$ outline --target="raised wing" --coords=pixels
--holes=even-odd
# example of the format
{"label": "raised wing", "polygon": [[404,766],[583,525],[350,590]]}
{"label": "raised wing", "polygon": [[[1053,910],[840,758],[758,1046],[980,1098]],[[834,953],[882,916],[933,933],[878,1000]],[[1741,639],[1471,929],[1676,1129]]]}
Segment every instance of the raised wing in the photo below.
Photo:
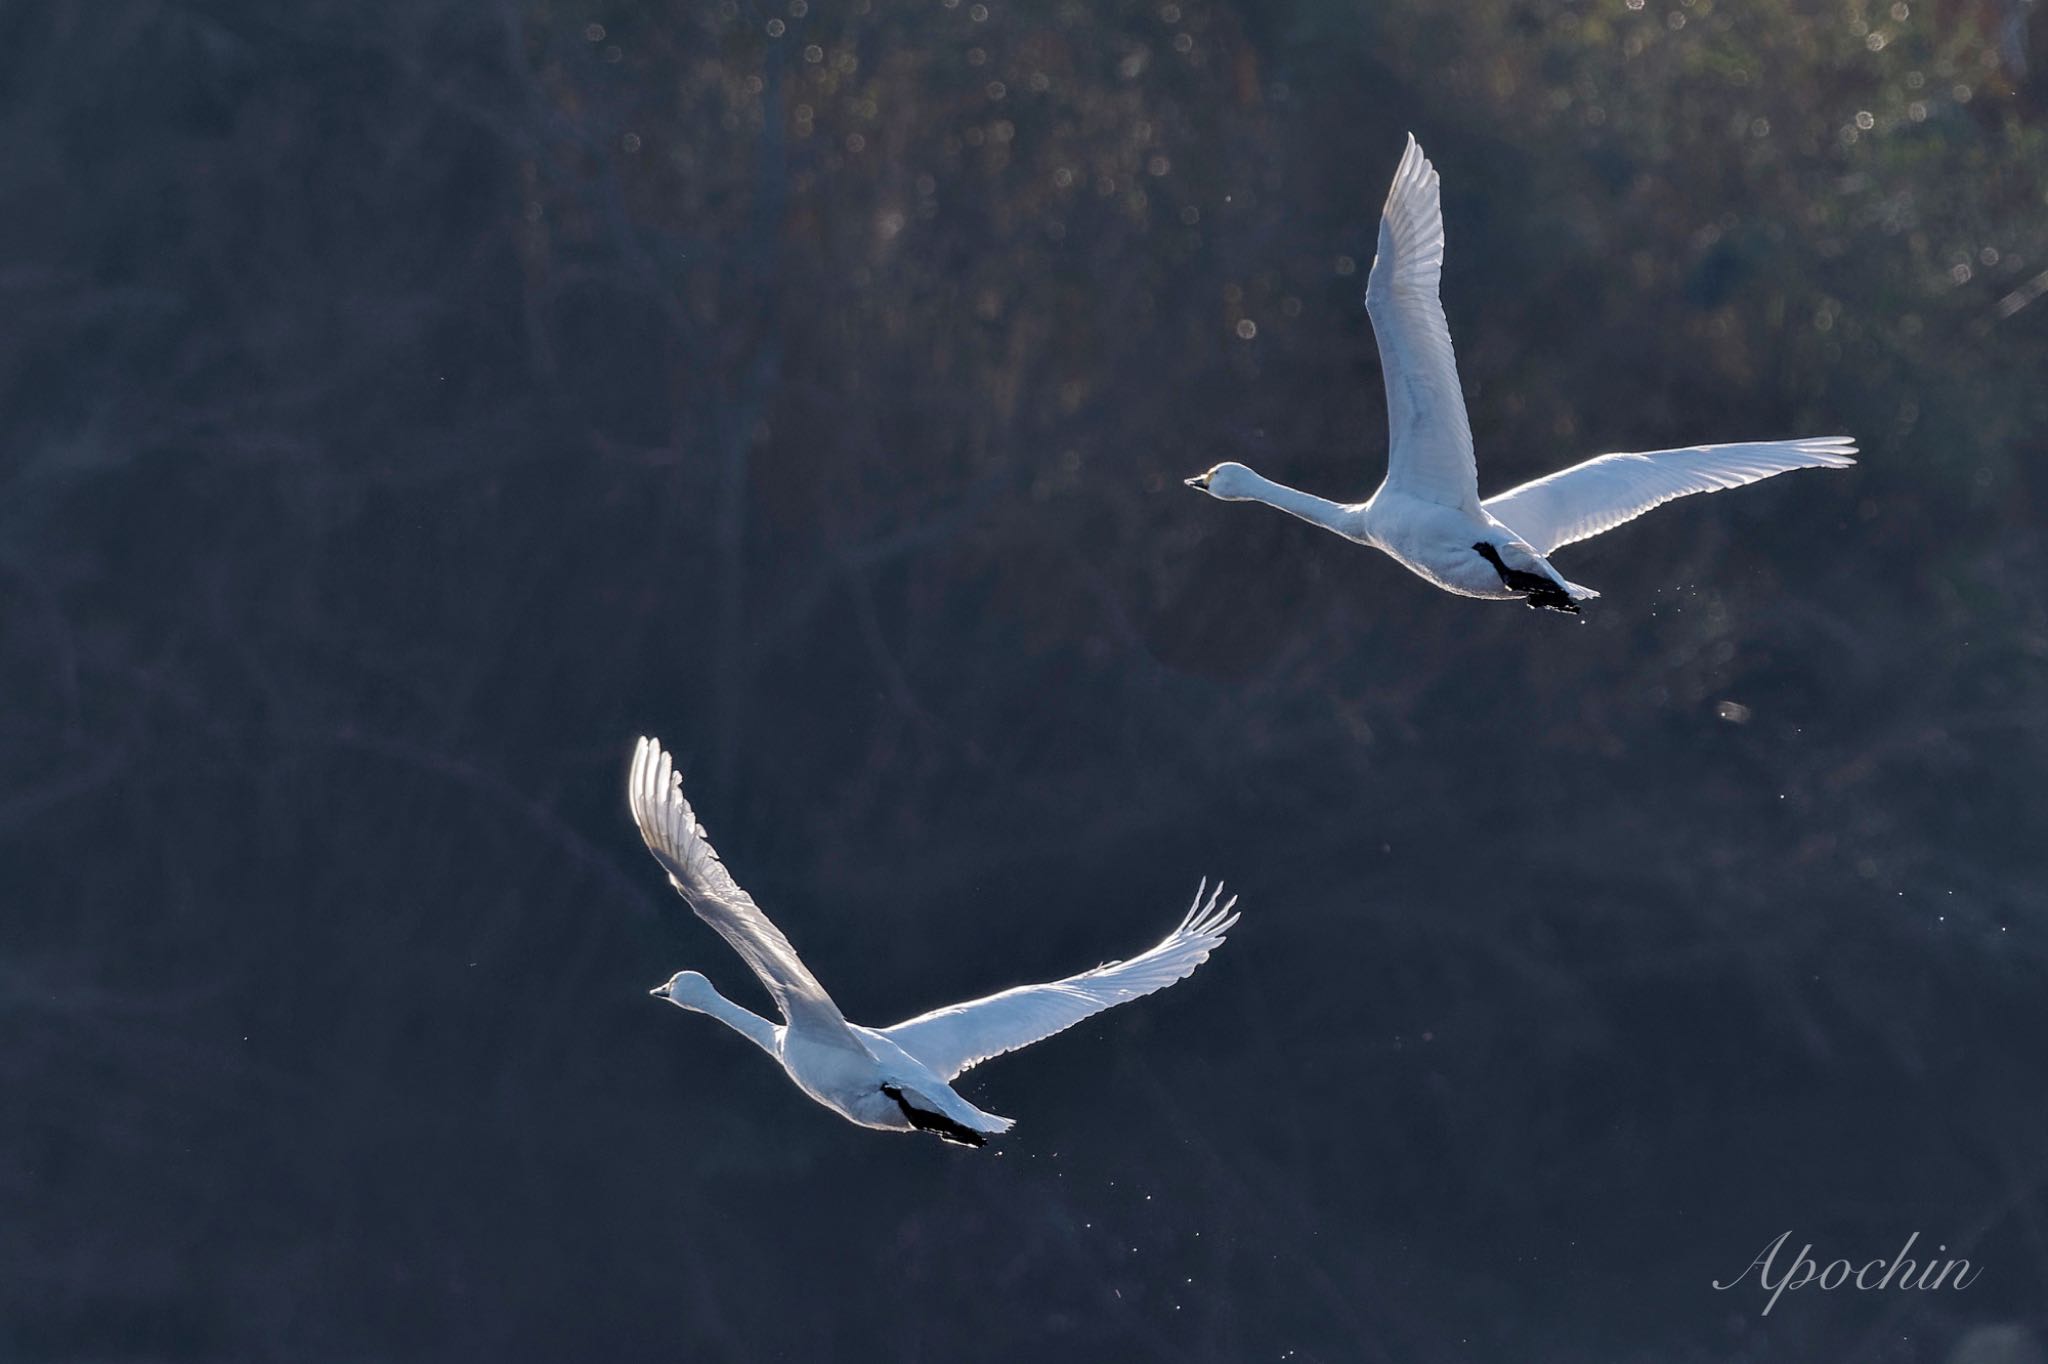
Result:
{"label": "raised wing", "polygon": [[804,965],[790,942],[735,882],[709,843],[680,789],[681,774],[674,772],[671,757],[655,739],[642,737],[637,744],[629,780],[629,806],[645,842],[697,916],[718,932],[755,972],[788,1022],[824,1039],[836,1032],[858,1049],[860,1044],[829,996]]}
{"label": "raised wing", "polygon": [[1189,975],[1221,941],[1238,916],[1232,912],[1236,897],[1219,905],[1221,884],[1204,899],[1206,882],[1180,926],[1152,949],[1128,961],[1112,962],[1057,982],[1019,987],[973,1001],[935,1010],[881,1031],[883,1036],[948,1080],[979,1062],[1041,1040],[1109,1008],[1168,987]]}
{"label": "raised wing", "polygon": [[1376,257],[1367,282],[1366,304],[1379,349],[1388,401],[1390,441],[1386,489],[1463,510],[1476,510],[1478,503],[1473,442],[1439,290],[1445,243],[1437,174],[1411,134],[1383,210]]}
{"label": "raised wing", "polygon": [[1809,467],[1841,468],[1853,465],[1857,446],[1849,437],[1696,446],[1655,452],[1606,454],[1487,499],[1484,510],[1511,529],[1541,555],[1625,523],[1663,503],[1685,495],[1738,487],[1790,470]]}

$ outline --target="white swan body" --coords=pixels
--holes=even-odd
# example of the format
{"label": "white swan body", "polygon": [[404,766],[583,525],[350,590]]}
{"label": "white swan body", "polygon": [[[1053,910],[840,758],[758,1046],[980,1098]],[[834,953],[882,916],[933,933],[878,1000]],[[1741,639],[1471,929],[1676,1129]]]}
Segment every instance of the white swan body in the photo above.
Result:
{"label": "white swan body", "polygon": [[1387,478],[1366,503],[1338,504],[1265,479],[1242,464],[1223,463],[1185,482],[1222,500],[1258,500],[1388,554],[1417,575],[1454,594],[1487,599],[1519,599],[1534,607],[1574,613],[1597,592],[1566,580],[1547,560],[1554,549],[1612,528],[1678,496],[1735,487],[1801,467],[1850,467],[1857,446],[1847,437],[1742,443],[1601,456],[1485,500],[1478,498],[1474,449],[1439,290],[1444,243],[1438,176],[1411,135],[1386,201],[1365,301],[1379,347],[1388,397],[1390,440]]}
{"label": "white swan body", "polygon": [[1167,987],[1200,966],[1236,921],[1235,899],[1219,904],[1221,889],[1199,893],[1179,927],[1153,948],[1130,961],[1110,963],[1061,981],[1018,988],[934,1011],[880,1031],[848,1023],[782,934],[726,871],[680,790],[681,777],[657,741],[643,737],[636,747],[629,783],[629,805],[643,838],[683,898],[752,968],[785,1019],[777,1025],[724,998],[701,973],[680,972],[650,994],[725,1022],[774,1058],[803,1093],[858,1125],[885,1130],[926,1130],[955,1143],[976,1146],[1011,1127],[1012,1120],[982,1111],[951,1088],[954,1077],[980,1061],[1052,1035],[1103,1010]]}

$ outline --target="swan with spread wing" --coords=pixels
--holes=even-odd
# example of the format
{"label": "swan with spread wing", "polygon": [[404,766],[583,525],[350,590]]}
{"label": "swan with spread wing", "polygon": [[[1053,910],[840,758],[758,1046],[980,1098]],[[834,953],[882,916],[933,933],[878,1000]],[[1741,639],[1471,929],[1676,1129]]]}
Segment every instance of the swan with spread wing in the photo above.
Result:
{"label": "swan with spread wing", "polygon": [[858,1125],[887,1130],[928,1131],[947,1141],[976,1147],[1012,1126],[1012,1120],[984,1112],[957,1093],[950,1083],[962,1072],[984,1060],[1044,1039],[1109,1008],[1166,988],[1193,973],[1236,922],[1235,903],[1204,887],[1178,928],[1146,953],[1046,984],[1022,986],[924,1014],[889,1028],[873,1029],[849,1023],[785,937],[724,868],[681,791],[681,777],[656,739],[639,739],[629,778],[629,805],[639,831],[685,901],[752,968],[784,1019],[776,1024],[726,999],[699,972],[681,971],[650,993],[684,1009],[708,1014],[742,1034],[774,1058],[804,1093]]}
{"label": "swan with spread wing", "polygon": [[1797,468],[1853,466],[1854,440],[1837,437],[1698,446],[1649,452],[1603,455],[1481,501],[1478,495],[1474,447],[1439,289],[1445,242],[1437,173],[1410,135],[1384,208],[1366,298],[1387,389],[1390,435],[1388,471],[1379,489],[1364,503],[1340,504],[1270,481],[1240,463],[1222,463],[1185,482],[1219,499],[1260,501],[1388,554],[1413,572],[1448,592],[1479,599],[1522,600],[1531,607],[1575,614],[1597,592],[1566,580],[1547,559],[1559,547],[1602,533],[1680,496],[1737,487]]}

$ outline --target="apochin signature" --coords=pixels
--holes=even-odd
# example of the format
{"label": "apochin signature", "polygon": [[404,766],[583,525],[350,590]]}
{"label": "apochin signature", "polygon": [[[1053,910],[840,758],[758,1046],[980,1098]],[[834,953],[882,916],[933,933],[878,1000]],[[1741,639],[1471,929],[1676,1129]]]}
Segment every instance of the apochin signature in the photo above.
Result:
{"label": "apochin signature", "polygon": [[[1714,1289],[1725,1292],[1739,1285],[1756,1269],[1758,1287],[1771,1294],[1760,1314],[1767,1317],[1783,1292],[1814,1285],[1827,1292],[1849,1285],[1862,1291],[1961,1289],[1968,1287],[1982,1271],[1965,1259],[1928,1259],[1918,1262],[1906,1256],[1920,1237],[1915,1230],[1891,1260],[1874,1259],[1857,1266],[1846,1259],[1836,1259],[1821,1267],[1811,1258],[1812,1244],[1806,1244],[1773,1282],[1774,1262],[1792,1232],[1789,1228],[1770,1243],[1739,1274],[1727,1282],[1711,1281]],[[1936,1252],[1945,1252],[1946,1245],[1939,1245]]]}

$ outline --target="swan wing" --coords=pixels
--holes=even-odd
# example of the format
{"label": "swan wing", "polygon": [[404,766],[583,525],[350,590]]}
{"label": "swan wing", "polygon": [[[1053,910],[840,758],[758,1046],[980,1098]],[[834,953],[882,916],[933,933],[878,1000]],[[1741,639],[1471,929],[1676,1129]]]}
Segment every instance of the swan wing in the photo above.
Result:
{"label": "swan wing", "polygon": [[1166,988],[1193,973],[1236,922],[1235,897],[1218,905],[1222,885],[1205,895],[1206,883],[1178,928],[1150,950],[1127,961],[1112,962],[1056,982],[1018,987],[973,1001],[938,1009],[883,1030],[882,1035],[948,1081],[981,1061],[1037,1042],[1114,1006]]}
{"label": "swan wing", "polygon": [[1376,256],[1367,282],[1366,305],[1379,349],[1388,403],[1390,440],[1388,473],[1383,488],[1462,510],[1476,510],[1478,503],[1473,443],[1447,322],[1439,296],[1445,244],[1438,175],[1411,134],[1383,210]]}
{"label": "swan wing", "polygon": [[805,966],[791,943],[736,883],[710,844],[680,788],[682,777],[656,739],[642,737],[636,747],[629,782],[629,806],[649,850],[668,872],[672,884],[700,919],[716,931],[751,967],[789,1023],[821,1038],[839,1034],[864,1052],[831,998]]}
{"label": "swan wing", "polygon": [[1700,446],[1650,452],[1606,454],[1497,495],[1484,503],[1485,511],[1518,534],[1540,554],[1598,534],[1633,519],[1663,503],[1682,496],[1737,487],[1797,468],[1852,466],[1857,447],[1849,436]]}

